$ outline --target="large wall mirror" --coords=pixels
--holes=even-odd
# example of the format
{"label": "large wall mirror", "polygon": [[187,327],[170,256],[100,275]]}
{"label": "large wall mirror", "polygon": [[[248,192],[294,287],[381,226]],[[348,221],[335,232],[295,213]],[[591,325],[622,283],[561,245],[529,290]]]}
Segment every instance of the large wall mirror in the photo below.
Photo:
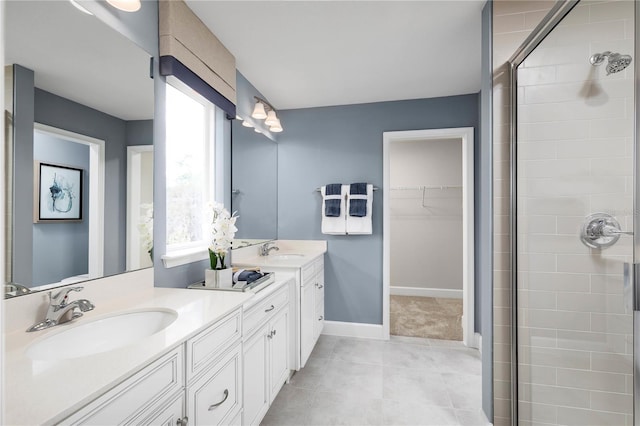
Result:
{"label": "large wall mirror", "polygon": [[154,87],[150,72],[150,55],[128,39],[93,16],[76,8],[68,1],[13,1],[5,3],[5,109],[7,168],[5,198],[7,217],[5,296],[9,297],[151,266],[153,202],[153,131]]}
{"label": "large wall mirror", "polygon": [[253,128],[244,127],[241,120],[233,120],[232,125],[232,211],[237,211],[239,216],[237,223],[238,231],[233,245],[234,249],[241,248],[277,238],[277,144],[263,134],[255,132]]}

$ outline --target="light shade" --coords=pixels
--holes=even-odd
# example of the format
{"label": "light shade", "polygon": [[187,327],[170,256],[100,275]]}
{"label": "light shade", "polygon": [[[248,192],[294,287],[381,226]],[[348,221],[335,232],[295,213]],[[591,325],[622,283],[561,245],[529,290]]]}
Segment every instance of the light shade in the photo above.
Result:
{"label": "light shade", "polygon": [[276,118],[274,124],[271,125],[269,129],[271,132],[278,133],[283,131],[280,121],[278,118]]}
{"label": "light shade", "polygon": [[251,116],[254,118],[259,119],[265,119],[267,116],[264,106],[261,102],[257,101],[255,105],[253,112]]}
{"label": "light shade", "polygon": [[245,119],[242,123],[242,126],[251,128],[254,127],[252,123],[251,123],[246,120]]}
{"label": "light shade", "polygon": [[107,0],[107,3],[120,10],[127,12],[134,12],[138,11],[141,7],[141,0]]}
{"label": "light shade", "polygon": [[275,124],[278,120],[278,119],[274,110],[270,110],[267,114],[266,121],[265,119],[265,123],[267,126],[271,126]]}

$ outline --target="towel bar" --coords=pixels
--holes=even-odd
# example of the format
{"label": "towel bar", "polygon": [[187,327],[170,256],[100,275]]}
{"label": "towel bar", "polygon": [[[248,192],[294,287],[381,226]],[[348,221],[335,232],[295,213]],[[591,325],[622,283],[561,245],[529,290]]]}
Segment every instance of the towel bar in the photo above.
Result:
{"label": "towel bar", "polygon": [[[317,188],[316,187],[315,192],[321,192],[321,188]],[[373,191],[377,191],[379,188],[374,186],[373,189]]]}

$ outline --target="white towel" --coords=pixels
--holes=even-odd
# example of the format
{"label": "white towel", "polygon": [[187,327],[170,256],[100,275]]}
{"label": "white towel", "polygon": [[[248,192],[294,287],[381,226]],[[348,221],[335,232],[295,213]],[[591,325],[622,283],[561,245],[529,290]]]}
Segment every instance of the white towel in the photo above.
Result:
{"label": "white towel", "polygon": [[[346,212],[347,210],[346,223],[346,233],[350,235],[365,235],[372,234],[372,213],[373,191],[373,184],[367,184],[367,195],[348,195]],[[367,199],[366,216],[362,217],[356,217],[348,215],[350,208],[350,199]],[[343,186],[343,192],[344,190],[344,184]]]}
{"label": "white towel", "polygon": [[[321,229],[323,234],[336,235],[346,235],[346,224],[345,215],[348,214],[345,201],[347,193],[349,189],[349,185],[341,185],[341,195],[325,195],[325,186],[321,186],[321,193],[323,198],[322,207],[322,220]],[[338,198],[339,197],[341,201],[340,206],[340,215],[337,217],[329,217],[325,216],[325,200]]]}

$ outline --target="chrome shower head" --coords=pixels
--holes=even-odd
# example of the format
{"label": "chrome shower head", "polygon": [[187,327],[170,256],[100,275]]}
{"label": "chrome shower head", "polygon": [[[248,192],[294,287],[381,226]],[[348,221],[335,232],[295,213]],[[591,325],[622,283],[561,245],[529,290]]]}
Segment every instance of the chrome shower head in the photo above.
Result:
{"label": "chrome shower head", "polygon": [[602,53],[596,53],[590,57],[590,63],[595,66],[601,65],[604,61],[605,58],[608,58],[608,62],[606,67],[607,75],[621,71],[625,69],[632,61],[632,57],[629,55],[622,55],[618,53],[613,53],[609,51],[606,51]]}

